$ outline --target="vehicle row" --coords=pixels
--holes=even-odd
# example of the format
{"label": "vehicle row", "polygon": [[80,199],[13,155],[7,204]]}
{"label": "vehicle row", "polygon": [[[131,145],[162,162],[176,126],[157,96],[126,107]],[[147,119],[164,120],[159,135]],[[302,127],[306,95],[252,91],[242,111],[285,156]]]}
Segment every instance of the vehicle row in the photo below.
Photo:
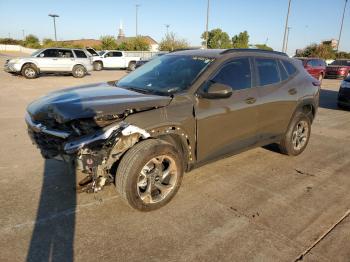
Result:
{"label": "vehicle row", "polygon": [[13,74],[20,74],[29,79],[37,78],[42,73],[69,73],[78,78],[81,78],[93,70],[99,71],[105,68],[119,69],[127,69],[131,71],[135,70],[137,61],[141,59],[140,57],[133,57],[127,56],[125,52],[116,50],[105,50],[98,53],[92,48],[83,49],[73,48],[46,48],[35,51],[30,57],[21,57],[9,59],[5,62],[4,69],[7,72]]}
{"label": "vehicle row", "polygon": [[346,78],[350,75],[350,60],[348,59],[338,59],[334,61],[328,65],[326,63],[323,59],[317,58],[310,58],[296,57],[297,59],[301,61],[304,67],[309,74],[320,81],[322,81],[324,77],[325,78],[345,79]]}

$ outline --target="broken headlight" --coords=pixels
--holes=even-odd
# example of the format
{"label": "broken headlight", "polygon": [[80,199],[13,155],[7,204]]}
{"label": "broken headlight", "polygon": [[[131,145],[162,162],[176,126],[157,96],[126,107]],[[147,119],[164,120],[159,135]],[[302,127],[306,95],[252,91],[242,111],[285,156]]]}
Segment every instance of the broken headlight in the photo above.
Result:
{"label": "broken headlight", "polygon": [[106,115],[96,116],[95,115],[94,120],[97,126],[102,127],[104,127],[114,122],[116,122],[122,120],[122,117],[120,115],[116,114],[108,114]]}

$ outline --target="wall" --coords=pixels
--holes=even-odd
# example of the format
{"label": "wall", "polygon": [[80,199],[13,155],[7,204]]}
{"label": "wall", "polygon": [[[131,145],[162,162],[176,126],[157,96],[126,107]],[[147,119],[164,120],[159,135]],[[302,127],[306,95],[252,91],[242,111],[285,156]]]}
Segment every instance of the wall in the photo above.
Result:
{"label": "wall", "polygon": [[0,44],[0,51],[13,51],[25,53],[30,54],[36,51],[38,49],[34,49],[23,47],[19,45],[10,45]]}

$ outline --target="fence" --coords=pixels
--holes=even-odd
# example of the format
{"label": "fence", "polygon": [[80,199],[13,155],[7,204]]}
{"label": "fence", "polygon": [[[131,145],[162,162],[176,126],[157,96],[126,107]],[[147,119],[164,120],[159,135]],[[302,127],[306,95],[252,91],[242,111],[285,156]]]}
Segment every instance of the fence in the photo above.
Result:
{"label": "fence", "polygon": [[[12,51],[21,52],[23,53],[30,54],[36,51],[38,49],[34,49],[23,47],[19,45],[12,45],[0,44],[0,51]],[[147,59],[159,53],[165,53],[167,52],[162,52],[144,51],[125,51],[126,55],[130,57],[131,56],[140,57],[143,59]]]}

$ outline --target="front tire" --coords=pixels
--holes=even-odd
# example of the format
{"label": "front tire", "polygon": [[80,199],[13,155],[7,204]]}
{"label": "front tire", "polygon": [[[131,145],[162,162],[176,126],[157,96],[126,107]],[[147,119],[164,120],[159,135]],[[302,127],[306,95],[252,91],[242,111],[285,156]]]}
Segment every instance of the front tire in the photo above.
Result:
{"label": "front tire", "polygon": [[97,71],[101,71],[103,69],[103,65],[102,62],[101,62],[97,61],[99,62],[94,62],[93,65],[94,70]]}
{"label": "front tire", "polygon": [[27,64],[22,67],[21,73],[25,78],[29,79],[33,79],[38,77],[38,70],[36,66],[32,64]]}
{"label": "front tire", "polygon": [[73,67],[72,73],[73,77],[78,78],[83,78],[86,74],[86,70],[84,66],[80,65],[77,65]]}
{"label": "front tire", "polygon": [[279,145],[280,151],[284,154],[294,156],[301,154],[305,149],[309,141],[311,130],[311,119],[307,115],[302,112],[297,112],[294,117],[284,137],[281,141]]}
{"label": "front tire", "polygon": [[121,160],[118,167],[116,177],[116,189],[130,206],[140,211],[151,211],[159,208],[167,204],[175,195],[180,187],[183,175],[183,165],[180,155],[175,147],[169,143],[162,140],[154,139],[150,139],[140,142],[127,151]]}

